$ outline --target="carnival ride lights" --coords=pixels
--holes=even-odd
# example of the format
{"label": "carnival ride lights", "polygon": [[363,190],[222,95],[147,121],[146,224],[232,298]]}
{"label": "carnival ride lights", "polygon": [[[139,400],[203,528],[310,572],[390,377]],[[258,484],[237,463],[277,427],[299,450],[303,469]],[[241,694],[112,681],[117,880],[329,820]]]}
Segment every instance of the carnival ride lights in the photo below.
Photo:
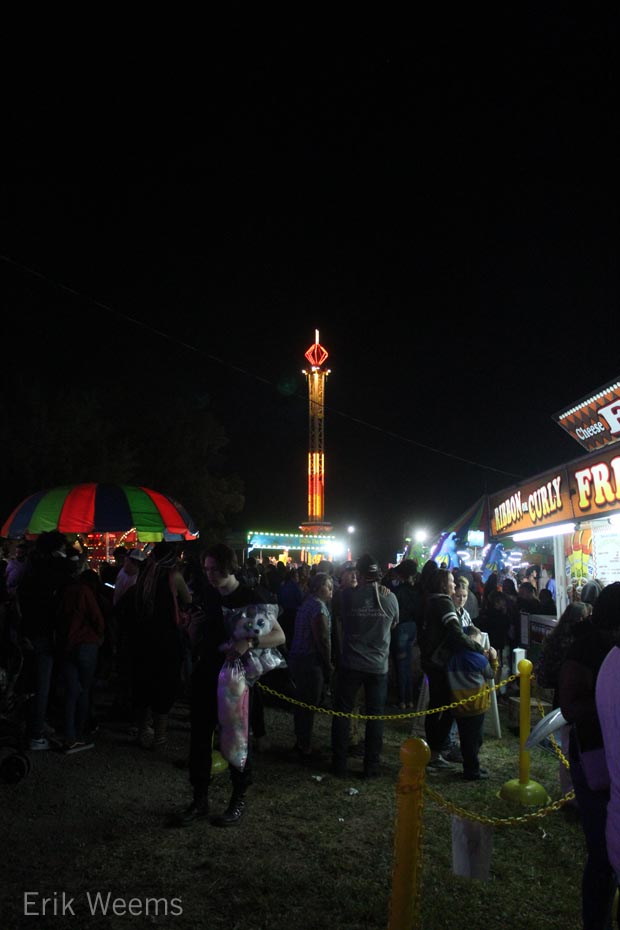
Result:
{"label": "carnival ride lights", "polygon": [[315,329],[315,343],[306,351],[305,356],[311,366],[310,371],[302,370],[308,381],[309,395],[309,441],[308,464],[308,524],[321,524],[324,520],[325,459],[324,448],[324,406],[325,382],[330,370],[321,368],[328,357],[328,352],[319,342],[319,332]]}

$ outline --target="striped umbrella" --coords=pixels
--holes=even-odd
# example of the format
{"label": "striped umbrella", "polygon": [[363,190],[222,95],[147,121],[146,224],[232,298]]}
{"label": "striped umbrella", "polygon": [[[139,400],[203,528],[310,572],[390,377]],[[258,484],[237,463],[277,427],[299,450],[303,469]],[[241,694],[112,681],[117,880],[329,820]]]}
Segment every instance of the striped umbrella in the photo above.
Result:
{"label": "striped umbrella", "polygon": [[121,533],[135,528],[139,540],[144,542],[192,540],[197,538],[199,533],[192,519],[182,506],[167,495],[142,487],[123,485],[86,483],[75,485],[63,486],[41,491],[30,496],[19,504],[0,529],[0,536],[11,539],[37,536],[44,532],[55,530],[68,534]]}

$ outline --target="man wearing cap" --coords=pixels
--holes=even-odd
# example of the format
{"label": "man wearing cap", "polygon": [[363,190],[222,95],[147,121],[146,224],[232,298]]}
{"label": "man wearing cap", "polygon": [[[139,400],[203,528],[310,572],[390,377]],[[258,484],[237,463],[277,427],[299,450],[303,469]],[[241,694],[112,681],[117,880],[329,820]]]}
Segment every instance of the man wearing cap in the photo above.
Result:
{"label": "man wearing cap", "polygon": [[[343,591],[341,606],[342,638],[341,651],[335,681],[335,709],[346,714],[352,713],[360,686],[364,688],[365,714],[371,716],[384,715],[388,686],[388,668],[391,632],[398,622],[399,612],[398,601],[393,593],[378,584],[381,574],[379,564],[372,556],[365,554],[357,561],[358,585]],[[332,723],[332,771],[339,777],[346,775],[346,763],[349,744],[350,720],[348,716],[334,716]],[[377,777],[383,740],[383,720],[367,720],[365,730],[364,777]]]}

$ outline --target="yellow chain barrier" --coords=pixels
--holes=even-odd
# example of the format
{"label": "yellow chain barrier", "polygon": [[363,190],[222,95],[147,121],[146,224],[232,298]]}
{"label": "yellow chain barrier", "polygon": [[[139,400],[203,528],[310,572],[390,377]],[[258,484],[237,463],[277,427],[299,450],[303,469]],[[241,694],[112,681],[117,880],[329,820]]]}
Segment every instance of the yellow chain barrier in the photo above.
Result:
{"label": "yellow chain barrier", "polygon": [[367,715],[344,712],[328,708],[315,706],[282,694],[270,688],[261,682],[256,683],[261,690],[284,701],[308,710],[332,716],[363,720],[402,720],[425,716],[445,711],[476,700],[481,695],[495,691],[520,678],[517,673],[492,686],[486,686],[479,692],[460,701],[425,710],[391,715]]}
{"label": "yellow chain barrier", "polygon": [[[482,694],[499,689],[520,678],[520,674],[514,674],[492,686],[486,686],[482,691],[463,700],[427,710],[389,715],[368,715],[349,713],[312,705],[280,693],[258,681],[258,686],[265,692],[288,703],[326,715],[363,720],[401,720],[421,717],[451,709],[475,700]],[[494,818],[468,811],[446,800],[437,792],[425,784],[424,791],[438,806],[459,817],[489,825],[502,826],[509,826],[540,819],[560,809],[575,797],[574,791],[569,792],[561,798],[546,805],[533,812],[516,817],[506,818]],[[561,762],[568,768],[569,764],[552,735],[551,738],[552,745]],[[542,704],[538,701],[541,717],[545,716]]]}
{"label": "yellow chain barrier", "polygon": [[[424,791],[437,805],[449,812],[462,818],[494,826],[510,826],[543,818],[551,813],[561,809],[564,805],[575,798],[575,794],[572,790],[568,792],[559,799],[551,802],[543,807],[522,816],[509,818],[493,818],[471,812],[457,806],[446,800],[437,792],[425,784]],[[562,752],[552,733],[550,738],[554,751],[564,766],[568,769],[570,764]],[[542,703],[537,697],[538,709],[542,719],[545,715]],[[510,680],[521,676],[517,675]],[[531,680],[535,680],[534,675]]]}
{"label": "yellow chain barrier", "polygon": [[493,826],[510,826],[542,818],[555,811],[559,810],[569,801],[575,798],[574,790],[566,793],[563,797],[527,814],[521,816],[508,818],[494,818],[466,810],[446,800],[437,792],[425,784],[424,791],[437,805],[443,808],[448,812],[456,815],[464,819],[470,820]]}

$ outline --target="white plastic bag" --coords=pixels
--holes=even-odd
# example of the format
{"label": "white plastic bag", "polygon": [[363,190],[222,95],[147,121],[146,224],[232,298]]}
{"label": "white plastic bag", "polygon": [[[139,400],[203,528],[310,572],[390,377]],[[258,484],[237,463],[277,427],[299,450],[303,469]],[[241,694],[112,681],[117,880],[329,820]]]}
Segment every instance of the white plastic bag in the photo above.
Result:
{"label": "white plastic bag", "polygon": [[493,827],[469,820],[453,815],[452,820],[452,851],[453,873],[463,877],[487,881],[490,877],[490,869],[493,845]]}
{"label": "white plastic bag", "polygon": [[239,658],[232,661],[225,661],[220,671],[218,681],[218,717],[220,725],[220,753],[231,765],[240,770],[244,768],[247,760],[248,750],[249,715],[249,689],[243,665]]}

